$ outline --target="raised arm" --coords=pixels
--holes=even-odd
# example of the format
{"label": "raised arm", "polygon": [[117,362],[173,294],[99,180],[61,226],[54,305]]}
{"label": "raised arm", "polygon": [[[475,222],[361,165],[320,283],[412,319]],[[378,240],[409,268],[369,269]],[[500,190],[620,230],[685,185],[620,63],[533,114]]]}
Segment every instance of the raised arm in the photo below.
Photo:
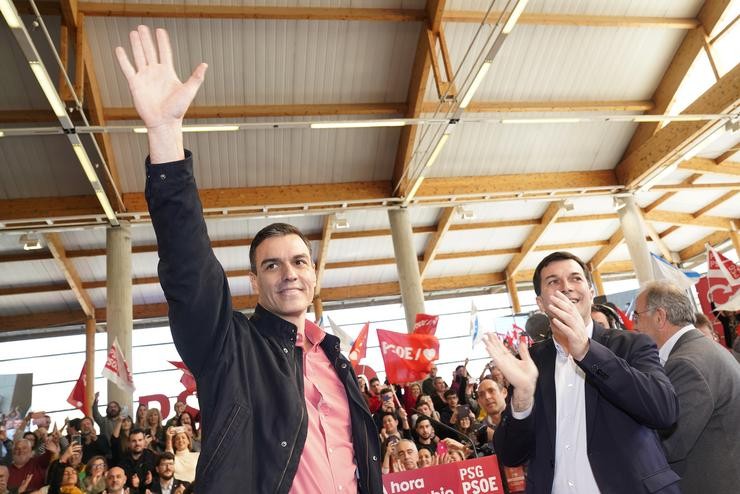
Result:
{"label": "raised arm", "polygon": [[207,66],[201,62],[186,82],[181,82],[175,72],[168,34],[162,29],[156,29],[156,45],[147,26],[140,26],[129,34],[134,63],[133,66],[122,47],[116,48],[116,54],[131,91],[136,109],[148,129],[150,160],[147,169],[146,197],[159,248],[159,278],[168,302],[170,324],[176,346],[185,363],[197,377],[224,345],[228,326],[232,316],[230,291],[226,277],[211,248],[192,169],[192,157],[183,150],[182,120],[203,79]]}
{"label": "raised arm", "polygon": [[138,26],[137,30],[130,33],[130,41],[134,64],[132,65],[123,47],[117,47],[115,51],[120,66],[128,82],[136,110],[147,128],[151,163],[155,164],[176,161],[184,159],[184,153],[182,133],[182,120],[204,79],[207,66],[204,62],[197,66],[187,81],[181,82],[176,73],[174,67],[171,46],[167,32],[163,29],[156,29],[156,46],[148,26]]}

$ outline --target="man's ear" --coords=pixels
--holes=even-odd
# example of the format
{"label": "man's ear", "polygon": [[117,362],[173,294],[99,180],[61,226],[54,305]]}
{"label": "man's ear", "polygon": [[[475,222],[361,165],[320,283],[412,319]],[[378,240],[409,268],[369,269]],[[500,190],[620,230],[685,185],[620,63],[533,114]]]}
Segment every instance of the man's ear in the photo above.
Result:
{"label": "man's ear", "polygon": [[255,294],[259,294],[259,290],[257,282],[257,278],[255,274],[254,273],[250,271],[249,273],[249,277],[252,290]]}
{"label": "man's ear", "polygon": [[541,312],[546,313],[544,302],[541,296],[537,296],[536,299],[536,301],[537,305]]}

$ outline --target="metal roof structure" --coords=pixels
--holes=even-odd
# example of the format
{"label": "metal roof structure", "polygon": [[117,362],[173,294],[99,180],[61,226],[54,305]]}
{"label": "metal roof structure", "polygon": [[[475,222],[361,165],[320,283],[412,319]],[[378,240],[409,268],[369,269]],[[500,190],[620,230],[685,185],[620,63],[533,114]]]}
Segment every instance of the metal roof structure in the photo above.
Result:
{"label": "metal roof structure", "polygon": [[[194,153],[196,175],[215,252],[227,272],[237,308],[246,309],[255,303],[247,277],[249,239],[262,227],[280,218],[301,228],[311,239],[320,269],[321,301],[326,304],[400,297],[387,210],[404,206],[409,209],[425,292],[430,295],[466,293],[525,282],[546,252],[563,248],[578,254],[603,276],[632,271],[613,198],[634,194],[647,224],[649,248],[680,264],[702,255],[705,244],[740,247],[740,147],[739,0],[570,1],[518,0],[334,0],[228,1],[2,0],[4,19],[0,26],[0,233],[0,332],[33,331],[77,324],[89,317],[105,322],[105,228],[123,221],[132,223],[134,319],[165,318],[167,306],[157,278],[156,240],[145,208],[143,163],[148,146],[112,49],[127,45],[128,32],[141,24],[169,29],[177,71],[184,78],[201,60],[210,64],[205,82],[186,116],[185,127],[230,125],[231,130],[186,133],[184,145]],[[38,237],[42,248],[26,252],[23,243]],[[57,56],[72,86],[61,76]],[[61,116],[52,102],[63,101]]]}

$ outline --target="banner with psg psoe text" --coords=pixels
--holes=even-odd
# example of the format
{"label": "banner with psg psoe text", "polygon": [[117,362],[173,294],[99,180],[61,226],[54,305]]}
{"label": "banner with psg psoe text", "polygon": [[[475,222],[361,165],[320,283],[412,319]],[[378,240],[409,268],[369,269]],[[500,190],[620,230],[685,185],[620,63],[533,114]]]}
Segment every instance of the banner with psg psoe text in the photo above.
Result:
{"label": "banner with psg psoe text", "polygon": [[418,381],[427,377],[431,369],[432,362],[439,358],[439,342],[436,336],[427,334],[408,334],[378,329],[377,334],[388,382],[395,384],[403,384]]}
{"label": "banner with psg psoe text", "polygon": [[421,468],[416,470],[386,474],[382,477],[385,494],[504,494],[497,462],[495,455],[465,461]]}

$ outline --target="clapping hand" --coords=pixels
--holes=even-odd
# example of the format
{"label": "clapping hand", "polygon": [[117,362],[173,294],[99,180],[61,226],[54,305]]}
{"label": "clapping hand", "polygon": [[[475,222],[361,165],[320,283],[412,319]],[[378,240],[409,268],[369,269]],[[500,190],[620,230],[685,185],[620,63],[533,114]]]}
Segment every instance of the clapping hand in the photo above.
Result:
{"label": "clapping hand", "polygon": [[500,340],[496,333],[488,333],[482,338],[495,366],[499,368],[504,376],[514,387],[514,394],[511,402],[515,411],[522,411],[530,407],[533,401],[538,373],[538,369],[530,356],[526,342],[522,339],[519,346],[519,354],[522,359],[517,359]]}

